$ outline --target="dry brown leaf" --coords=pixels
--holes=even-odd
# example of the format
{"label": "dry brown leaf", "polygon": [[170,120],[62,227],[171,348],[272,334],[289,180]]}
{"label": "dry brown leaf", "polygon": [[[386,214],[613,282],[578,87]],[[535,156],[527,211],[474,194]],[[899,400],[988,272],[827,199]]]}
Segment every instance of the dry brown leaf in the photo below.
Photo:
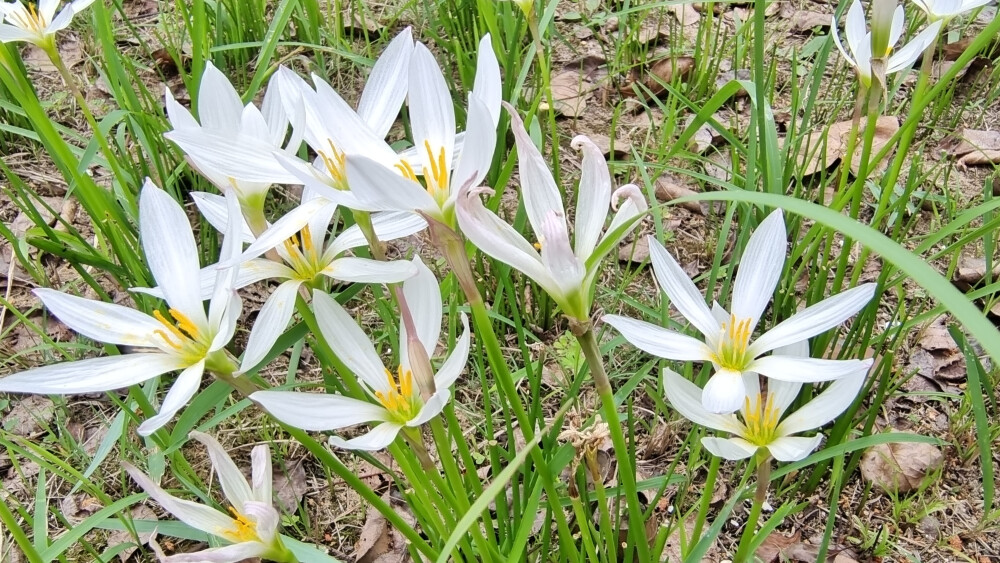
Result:
{"label": "dry brown leaf", "polygon": [[664,58],[657,61],[651,66],[646,81],[643,83],[655,94],[661,93],[666,90],[661,83],[671,83],[676,79],[683,81],[690,76],[695,67],[695,60],[693,57],[683,56],[675,58]]}
{"label": "dry brown leaf", "polygon": [[733,165],[732,157],[728,151],[717,151],[709,154],[704,165],[706,174],[723,182],[728,182],[732,179]]}
{"label": "dry brown leaf", "polygon": [[[655,183],[655,194],[658,201],[667,202],[683,197],[697,194],[698,192],[686,186],[673,176],[665,175],[657,179]],[[690,201],[680,204],[680,207],[699,215],[705,215],[705,210],[700,202],[694,201]]]}
{"label": "dry brown leaf", "polygon": [[937,382],[960,382],[965,380],[967,376],[964,355],[958,347],[948,331],[946,317],[940,316],[930,323],[922,332],[917,342],[917,346],[911,351],[907,366],[909,371],[915,370],[917,374]]}
{"label": "dry brown leaf", "polygon": [[757,549],[756,554],[759,559],[765,563],[773,563],[787,558],[786,549],[800,542],[801,538],[801,532],[797,531],[791,536],[786,536],[778,532],[772,532],[766,537]]}
{"label": "dry brown leaf", "polygon": [[832,20],[831,14],[822,13],[808,10],[795,10],[786,17],[790,22],[793,30],[800,33],[809,33],[818,28],[822,29],[830,27]]}
{"label": "dry brown leaf", "polygon": [[[743,80],[747,81],[751,80],[751,75],[749,69],[738,69],[720,72],[717,77],[716,82],[716,86],[717,90],[723,88],[725,85],[734,80]],[[749,94],[745,88],[740,88],[734,95],[734,99],[748,98]]]}
{"label": "dry brown leaf", "polygon": [[657,24],[658,25],[645,26],[640,30],[637,36],[637,42],[642,45],[654,45],[665,39],[668,35],[667,30],[663,27]]}
{"label": "dry brown leaf", "polygon": [[[563,70],[554,76],[551,81],[552,100],[557,113],[567,117],[579,117],[587,106],[586,97],[593,87],[578,70]],[[540,105],[540,109],[545,110],[549,109],[547,101],[543,96],[543,101]]]}
{"label": "dry brown leaf", "polygon": [[667,6],[667,10],[671,12],[676,18],[679,24],[685,27],[696,26],[700,23],[701,15],[695,8],[693,4],[687,3],[682,4],[672,4]]}
{"label": "dry brown leaf", "polygon": [[[852,125],[851,120],[834,123],[827,129],[821,129],[812,133],[802,141],[798,162],[803,166],[802,173],[804,177],[828,168],[835,162],[845,158]],[[873,155],[879,152],[899,129],[899,119],[891,115],[878,118],[871,151]],[[851,173],[858,175],[863,147],[864,131],[864,122],[862,122],[851,164]],[[873,164],[876,170],[883,169],[888,161]]]}
{"label": "dry brown leaf", "polygon": [[587,135],[591,140],[601,151],[604,156],[608,157],[612,155],[616,158],[622,158],[631,155],[632,147],[631,143],[627,139],[621,138],[615,138],[612,148],[612,139],[606,135],[600,134]]}
{"label": "dry brown leaf", "polygon": [[891,443],[889,444],[880,444],[866,451],[862,458],[860,466],[863,478],[890,493],[903,493],[912,491],[920,487],[927,478],[943,467],[944,456],[939,448],[927,443]]}
{"label": "dry brown leaf", "polygon": [[1000,163],[1000,131],[987,131],[964,129],[960,133],[947,137],[939,146],[939,150],[944,156],[958,157],[957,163],[961,166],[984,164],[993,164]]}
{"label": "dry brown leaf", "polygon": [[297,509],[299,504],[308,488],[303,461],[301,459],[287,465],[284,469],[279,468],[274,472],[273,481],[273,489],[276,496],[278,506],[285,514],[293,514]]}
{"label": "dry brown leaf", "polygon": [[[131,542],[132,546],[127,548],[118,554],[119,561],[127,562],[139,547],[135,543],[131,533],[126,530],[115,530],[110,533],[107,540],[109,546],[117,545]],[[133,519],[158,521],[158,519],[154,510],[145,504],[134,505],[130,511]],[[153,532],[137,533],[141,545],[147,544],[154,533]]]}
{"label": "dry brown leaf", "polygon": [[620,246],[618,256],[620,262],[626,262],[643,263],[649,259],[649,250],[647,237],[638,237],[635,241],[624,243]]}
{"label": "dry brown leaf", "polygon": [[391,544],[390,526],[384,516],[374,508],[369,508],[355,547],[354,559],[359,563],[370,563],[390,550]]}
{"label": "dry brown leaf", "polygon": [[3,414],[2,425],[4,430],[18,436],[30,437],[42,433],[54,418],[55,407],[52,401],[44,396],[34,395],[27,395],[13,400],[8,411]]}
{"label": "dry brown leaf", "polygon": [[[981,283],[984,279],[987,271],[985,258],[976,257],[969,257],[963,256],[960,260],[954,276],[954,283],[961,291],[966,292]],[[994,261],[992,276],[993,282],[1000,276],[1000,262]]]}

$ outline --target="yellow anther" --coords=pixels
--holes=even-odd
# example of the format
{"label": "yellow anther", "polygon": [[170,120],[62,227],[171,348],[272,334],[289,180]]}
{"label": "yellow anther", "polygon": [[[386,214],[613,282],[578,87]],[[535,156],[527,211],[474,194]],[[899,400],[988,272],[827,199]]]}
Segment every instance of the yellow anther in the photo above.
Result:
{"label": "yellow anther", "polygon": [[176,320],[176,324],[179,329],[183,331],[192,339],[197,339],[199,335],[199,331],[196,325],[191,320],[191,319],[176,309],[170,308],[169,311],[170,315]]}
{"label": "yellow anther", "polygon": [[[173,336],[181,340],[182,342],[190,338],[176,325],[172,323],[158,310],[154,310],[153,315]],[[156,332],[166,337],[166,334],[161,329],[154,332]],[[169,337],[164,339],[170,341]],[[170,344],[175,347],[173,343]]]}
{"label": "yellow anther", "polygon": [[234,518],[234,528],[229,530],[222,530],[219,535],[235,543],[254,541],[261,541],[256,529],[256,523],[247,516],[242,514],[230,505],[229,510],[232,514]]}
{"label": "yellow anther", "polygon": [[414,182],[418,182],[417,176],[411,165],[405,160],[400,160],[395,166],[401,173],[404,177]]}
{"label": "yellow anther", "polygon": [[337,189],[347,189],[345,168],[346,166],[346,154],[337,149],[332,140],[328,139],[328,143],[330,154],[328,155],[323,151],[319,151],[319,155],[323,162],[328,172],[335,182]]}
{"label": "yellow anther", "polygon": [[24,10],[16,10],[8,16],[19,25],[18,26],[24,29],[29,29],[39,33],[43,31],[45,26],[43,21],[34,4],[28,4]]}
{"label": "yellow anther", "polygon": [[743,418],[746,429],[746,439],[757,446],[766,446],[773,441],[780,413],[773,403],[773,397],[769,394],[764,400],[759,392],[752,403],[750,397],[745,398]]}
{"label": "yellow anther", "polygon": [[533,246],[535,249],[540,251],[542,248],[542,242],[540,241],[538,242],[533,243]]}
{"label": "yellow anther", "polygon": [[301,231],[300,236],[301,247],[305,253],[311,253],[313,249],[312,239],[310,229],[308,225],[305,225]]}
{"label": "yellow anther", "polygon": [[712,356],[712,360],[721,367],[737,371],[743,371],[752,358],[747,357],[747,353],[751,331],[751,318],[738,319],[732,314],[730,321],[721,323],[721,337],[716,350]]}
{"label": "yellow anther", "polygon": [[424,146],[428,156],[428,161],[431,169],[429,177],[426,171],[424,175],[428,180],[428,189],[432,188],[438,190],[447,190],[448,186],[448,179],[449,171],[447,167],[446,157],[444,147],[440,148],[436,157],[429,141],[425,140]]}
{"label": "yellow anther", "polygon": [[398,367],[396,378],[389,369],[384,370],[388,384],[388,391],[376,391],[374,394],[377,400],[388,410],[402,420],[411,420],[416,414],[418,409],[414,402],[414,389],[412,373],[408,370],[404,370],[402,366]]}

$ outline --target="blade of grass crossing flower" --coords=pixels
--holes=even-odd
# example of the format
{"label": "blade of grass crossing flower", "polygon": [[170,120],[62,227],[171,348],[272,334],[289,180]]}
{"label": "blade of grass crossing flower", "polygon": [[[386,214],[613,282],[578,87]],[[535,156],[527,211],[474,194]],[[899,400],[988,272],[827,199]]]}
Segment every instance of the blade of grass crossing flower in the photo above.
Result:
{"label": "blade of grass crossing flower", "polygon": [[275,11],[268,29],[263,40],[263,44],[256,58],[257,67],[243,100],[246,103],[250,103],[272,69],[271,61],[279,42],[282,37],[290,19],[299,4],[299,0],[282,0]]}
{"label": "blade of grass crossing flower", "polygon": [[984,381],[987,374],[962,332],[956,325],[952,324],[947,329],[965,356],[968,380],[967,392],[972,406],[976,431],[976,438],[980,457],[981,469],[983,473],[983,500],[984,508],[981,522],[985,523],[994,509],[995,491],[993,460],[993,448],[990,438],[990,422],[983,397],[985,392],[990,394],[991,403],[995,403],[992,388],[983,386]]}

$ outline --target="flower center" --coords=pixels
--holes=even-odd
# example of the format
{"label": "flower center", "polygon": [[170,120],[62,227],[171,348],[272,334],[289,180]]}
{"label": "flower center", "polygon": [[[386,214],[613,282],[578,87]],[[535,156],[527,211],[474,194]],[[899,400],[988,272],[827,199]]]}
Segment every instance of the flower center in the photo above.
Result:
{"label": "flower center", "polygon": [[251,541],[261,542],[256,527],[256,522],[249,517],[241,513],[230,505],[229,510],[232,514],[234,518],[234,528],[220,531],[219,535],[234,543],[252,542]]}
{"label": "flower center", "polygon": [[752,360],[747,353],[751,331],[751,318],[738,319],[732,314],[730,321],[721,323],[721,334],[716,348],[711,357],[712,361],[721,368],[743,372]]}
{"label": "flower center", "polygon": [[743,414],[746,431],[744,438],[752,444],[763,447],[768,445],[774,441],[779,415],[778,409],[774,407],[772,398],[770,394],[763,400],[761,394],[757,393],[752,403],[750,397],[746,397]]}
{"label": "flower center", "polygon": [[[427,192],[443,207],[448,198],[449,192],[449,169],[444,147],[440,147],[436,154],[429,141],[425,140],[424,147],[427,153],[428,166],[424,167],[423,174]],[[405,160],[401,160],[395,166],[404,177],[418,183],[417,176],[411,165]]]}
{"label": "flower center", "polygon": [[374,395],[379,402],[399,420],[403,422],[411,420],[417,415],[423,403],[417,393],[416,394],[411,370],[405,370],[401,364],[397,371],[396,378],[389,369],[385,370],[388,383],[388,391],[375,391]]}
{"label": "flower center", "polygon": [[164,343],[179,354],[186,358],[197,359],[204,357],[210,343],[201,332],[195,323],[188,317],[176,309],[171,308],[167,311],[176,322],[172,322],[158,310],[153,311],[153,315],[163,326],[165,330],[158,329],[153,332],[160,337]]}
{"label": "flower center", "polygon": [[23,5],[8,14],[8,19],[17,26],[23,29],[32,31],[41,34],[47,26],[42,15],[38,13],[34,4],[29,4],[25,7]]}
{"label": "flower center", "polygon": [[346,156],[344,152],[337,149],[332,140],[328,139],[329,151],[329,155],[322,151],[318,151],[327,171],[332,179],[334,188],[343,191],[348,190],[348,186],[346,174]]}
{"label": "flower center", "polygon": [[285,258],[289,265],[293,269],[300,280],[308,282],[313,280],[323,268],[320,264],[320,256],[318,250],[313,243],[310,229],[307,224],[298,234],[291,237],[282,244],[286,254]]}

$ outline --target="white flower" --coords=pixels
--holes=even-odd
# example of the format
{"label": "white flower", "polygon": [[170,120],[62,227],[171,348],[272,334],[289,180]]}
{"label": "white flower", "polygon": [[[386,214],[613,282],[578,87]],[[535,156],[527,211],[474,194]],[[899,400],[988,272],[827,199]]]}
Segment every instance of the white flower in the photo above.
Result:
{"label": "white flower", "polygon": [[[454,108],[444,75],[430,51],[422,44],[416,44],[410,61],[408,102],[415,149],[388,163],[384,157],[360,153],[346,153],[347,182],[360,203],[367,209],[418,212],[450,226],[454,227],[454,207],[458,191],[462,186],[475,186],[486,176],[491,163],[496,142],[496,127],[499,117],[500,92],[498,64],[488,35],[481,39],[475,88],[468,98],[467,128],[461,139],[462,149],[458,155]],[[422,175],[424,183],[417,178]]]}
{"label": "white flower", "polygon": [[887,59],[885,70],[886,75],[911,67],[914,62],[936,38],[941,28],[941,21],[935,21],[904,46],[893,53],[895,45],[902,35],[904,28],[904,11],[902,6],[897,6],[892,16],[891,27],[887,30],[888,42],[883,52],[874,52],[873,34],[866,31],[866,23],[863,9],[859,0],[854,0],[848,11],[845,27],[847,42],[850,53],[843,47],[835,18],[832,23],[833,35],[836,45],[848,63],[855,69],[860,81],[867,87],[872,86],[872,59]]}
{"label": "white flower", "polygon": [[[283,423],[309,431],[336,430],[364,423],[378,423],[368,432],[349,441],[332,435],[330,444],[347,449],[378,450],[390,445],[401,430],[417,428],[441,412],[450,397],[450,388],[464,369],[468,359],[470,340],[467,317],[462,315],[463,332],[451,353],[433,376],[435,392],[425,400],[412,372],[420,367],[410,365],[406,331],[402,321],[400,326],[399,367],[391,370],[385,367],[371,342],[351,316],[329,295],[316,291],[313,300],[317,319],[323,337],[337,356],[362,382],[373,402],[332,394],[320,394],[284,391],[257,391],[249,397]],[[442,303],[439,286],[433,274],[416,256],[413,261],[419,273],[403,283],[403,294],[413,316],[417,339],[429,358],[434,353],[441,329]]]}
{"label": "white flower", "polygon": [[[295,87],[286,74],[276,72],[270,81],[260,110],[252,103],[244,105],[239,95],[228,79],[209,61],[201,78],[197,101],[200,120],[196,120],[188,110],[176,102],[171,92],[166,89],[166,106],[168,117],[173,129],[164,135],[185,152],[192,165],[221,191],[235,190],[245,214],[257,233],[265,228],[262,212],[265,198],[270,185],[287,174],[273,154],[283,146],[292,116],[285,109],[283,98],[291,96]],[[264,178],[249,181],[231,171],[233,153],[249,161]],[[285,150],[296,150],[301,143],[301,135],[296,135],[294,130]]]}
{"label": "white flower", "polygon": [[[666,396],[671,405],[686,418],[697,424],[731,434],[728,438],[710,437],[703,438],[702,443],[711,453],[729,460],[738,460],[753,456],[760,448],[764,448],[778,461],[799,461],[817,448],[822,439],[821,433],[811,437],[798,437],[793,435],[825,425],[846,410],[855,399],[863,384],[872,360],[865,360],[857,364],[853,371],[833,382],[822,392],[796,411],[783,418],[785,412],[798,395],[803,384],[772,379],[768,383],[766,394],[762,396],[757,374],[747,373],[745,379],[747,393],[738,414],[719,414],[711,412],[702,406],[702,390],[682,376],[668,369],[664,369],[664,387]],[[787,350],[790,356],[801,355],[802,351]],[[808,353],[808,343],[802,341],[804,353]]]}
{"label": "white flower", "polygon": [[[487,189],[472,190],[466,185],[459,193],[457,208],[458,223],[464,235],[486,254],[519,270],[539,284],[559,305],[565,314],[582,321],[589,319],[594,283],[603,258],[638,222],[647,205],[638,188],[631,184],[620,187],[613,195],[610,173],[601,152],[589,138],[581,135],[573,139],[572,146],[584,153],[575,218],[574,239],[572,244],[560,192],[541,154],[532,142],[516,112],[511,110],[511,123],[517,147],[522,196],[529,221],[538,240],[534,246],[511,226],[485,208],[478,194],[483,192],[492,193]],[[613,199],[626,199],[605,230],[605,225]]]}
{"label": "white flower", "polygon": [[[185,212],[170,196],[147,180],[140,197],[139,212],[141,239],[150,270],[161,288],[169,309],[167,316],[156,310],[151,316],[122,306],[77,297],[49,289],[36,289],[35,293],[55,316],[81,335],[107,343],[145,348],[142,352],[62,363],[29,370],[0,379],[0,392],[9,392],[65,395],[100,392],[129,386],[171,371],[183,370],[163,400],[158,414],[144,422],[138,430],[141,435],[148,435],[164,425],[183,407],[199,388],[204,371],[230,374],[236,367],[224,347],[232,338],[242,303],[233,290],[237,268],[218,270],[207,314],[204,307],[199,280],[199,253]],[[234,220],[225,238],[221,259],[229,261],[238,256],[241,246],[238,226]],[[229,199],[232,216],[239,216],[238,205],[234,197]]]}
{"label": "white flower", "polygon": [[975,9],[988,4],[991,0],[913,0],[915,4],[927,14],[928,20],[932,22],[942,20],[946,22],[961,14]]}
{"label": "white flower", "polygon": [[21,0],[13,0],[11,3],[0,2],[0,26],[0,42],[4,43],[26,41],[44,49],[54,48],[54,34],[68,26],[74,16],[92,4],[95,0],[77,0],[68,4],[56,15],[59,0],[40,0],[36,3],[23,4]]}
{"label": "white flower", "polygon": [[167,493],[151,479],[129,463],[123,462],[124,467],[134,480],[149,496],[181,521],[192,527],[230,542],[228,546],[164,557],[155,543],[154,548],[164,563],[196,562],[233,563],[251,558],[259,558],[277,561],[297,561],[283,544],[277,530],[281,519],[272,502],[272,477],[271,454],[267,445],[258,445],[251,450],[252,470],[252,484],[248,482],[226,451],[213,437],[199,432],[191,432],[189,436],[205,445],[228,502],[229,514],[199,503],[178,498]]}
{"label": "white flower", "polygon": [[837,326],[864,306],[874,296],[875,284],[866,284],[850,289],[804,309],[751,341],[751,337],[780,279],[786,252],[786,236],[781,209],[771,213],[751,236],[742,256],[733,289],[731,314],[717,305],[710,309],[696,287],[673,257],[650,236],[649,243],[650,255],[657,281],[672,303],[704,337],[704,341],[642,321],[615,315],[606,315],[603,320],[618,330],[633,345],[653,355],[671,360],[712,362],[716,372],[706,385],[702,398],[703,405],[709,412],[728,414],[740,408],[747,394],[744,379],[745,372],[755,372],[775,380],[794,382],[814,382],[838,379],[855,372],[862,363],[858,360],[836,360],[795,357],[777,352],[764,356],[767,352],[802,341]]}

